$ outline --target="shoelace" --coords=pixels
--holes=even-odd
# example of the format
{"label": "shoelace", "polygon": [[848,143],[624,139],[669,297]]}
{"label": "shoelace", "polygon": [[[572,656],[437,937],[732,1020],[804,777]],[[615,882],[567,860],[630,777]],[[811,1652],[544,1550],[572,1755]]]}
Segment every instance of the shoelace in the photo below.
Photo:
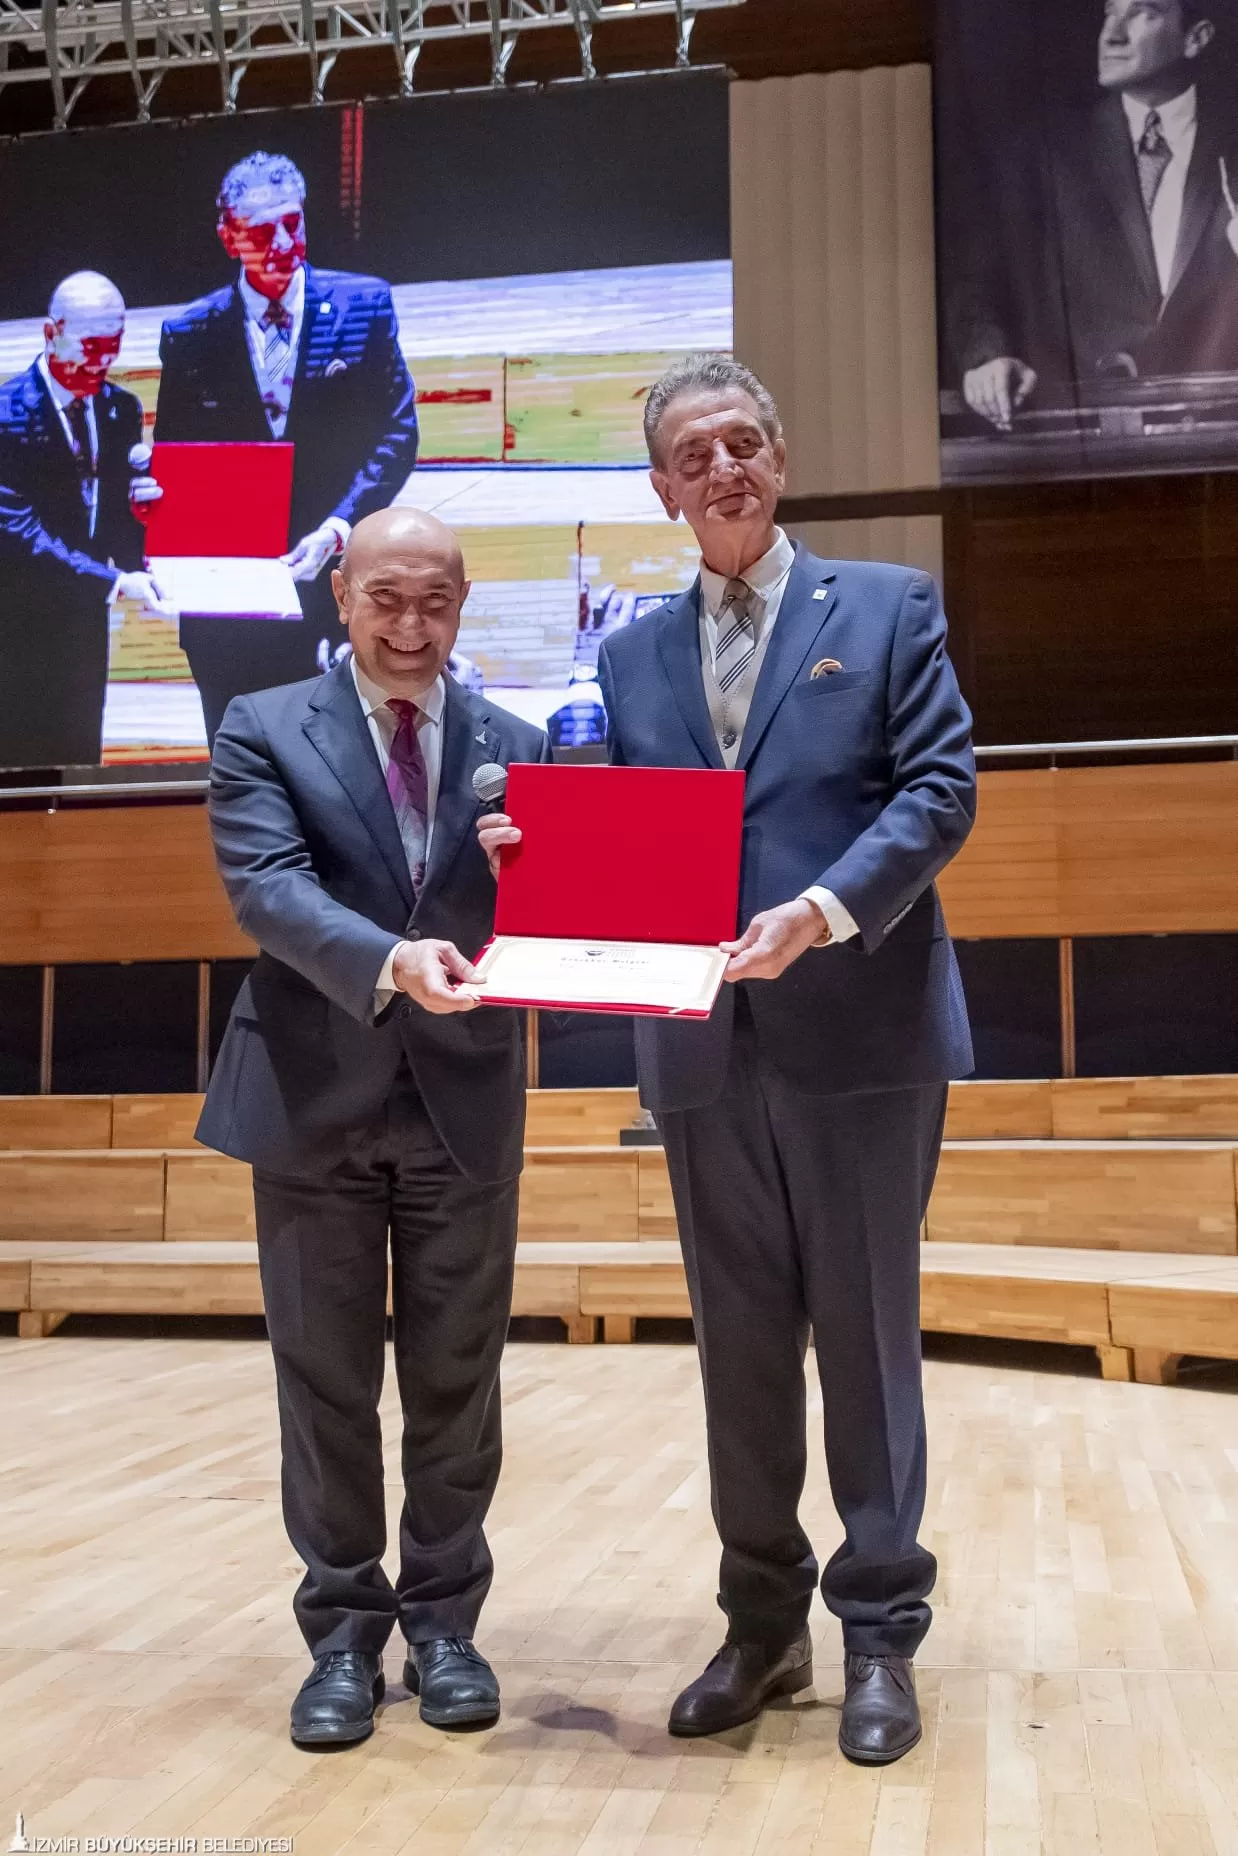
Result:
{"label": "shoelace", "polygon": [[471,1642],[456,1636],[440,1639],[441,1649],[451,1651],[466,1660],[475,1664],[481,1664],[484,1660]]}
{"label": "shoelace", "polygon": [[910,1680],[900,1659],[851,1653],[847,1659],[847,1674],[855,1680],[863,1682],[869,1680],[877,1668],[885,1669],[904,1693],[911,1693]]}
{"label": "shoelace", "polygon": [[[338,1651],[325,1654],[314,1672],[313,1680],[321,1680],[332,1673],[343,1664],[348,1663],[364,1655],[360,1652]],[[351,1671],[359,1680],[363,1679],[365,1671],[360,1668]]]}

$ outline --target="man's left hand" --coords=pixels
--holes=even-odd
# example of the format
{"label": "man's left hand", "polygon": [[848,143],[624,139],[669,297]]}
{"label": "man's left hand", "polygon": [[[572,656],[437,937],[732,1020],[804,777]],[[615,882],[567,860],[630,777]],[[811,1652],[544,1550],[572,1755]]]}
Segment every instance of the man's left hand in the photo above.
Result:
{"label": "man's left hand", "polygon": [[302,537],[292,549],[282,557],[295,581],[311,580],[317,577],[326,565],[341,549],[340,532],[331,524],[324,524]]}
{"label": "man's left hand", "polygon": [[727,981],[776,979],[808,948],[820,944],[826,931],[825,919],[813,902],[803,897],[793,901],[756,914],[742,937],[735,941],[721,944],[723,950],[733,955],[723,975]]}

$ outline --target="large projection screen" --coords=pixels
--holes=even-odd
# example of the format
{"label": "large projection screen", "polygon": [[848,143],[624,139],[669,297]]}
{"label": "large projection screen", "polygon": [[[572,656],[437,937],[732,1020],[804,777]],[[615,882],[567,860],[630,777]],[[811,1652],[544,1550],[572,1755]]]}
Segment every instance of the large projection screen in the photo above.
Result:
{"label": "large projection screen", "polygon": [[1227,0],[939,0],[935,95],[938,191],[940,398],[943,479],[954,484],[1227,468],[1238,462],[1238,131],[1234,14]]}
{"label": "large projection screen", "polygon": [[[327,568],[298,587],[301,620],[186,621],[133,600],[107,603],[114,570],[143,564],[128,499],[133,441],[296,443],[289,548],[332,515],[368,471],[361,509],[391,501],[434,510],[460,532],[472,584],[453,670],[568,745],[598,738],[595,660],[600,638],[690,582],[696,562],[690,531],[667,522],[648,481],[640,418],[649,384],[677,353],[730,349],[732,337],[726,80],[700,73],[556,91],[423,99],[34,138],[0,148],[0,188],[8,261],[0,274],[0,768],[205,762],[205,692],[316,674],[342,647]],[[259,388],[266,335],[242,300],[242,262],[220,242],[217,191],[233,165],[258,151],[285,156],[304,178],[304,278],[282,435]],[[48,308],[62,279],[86,270],[103,274],[124,297],[123,335],[87,421],[50,390]],[[405,371],[415,384],[416,465],[412,461]],[[668,178],[668,148],[692,151]]]}

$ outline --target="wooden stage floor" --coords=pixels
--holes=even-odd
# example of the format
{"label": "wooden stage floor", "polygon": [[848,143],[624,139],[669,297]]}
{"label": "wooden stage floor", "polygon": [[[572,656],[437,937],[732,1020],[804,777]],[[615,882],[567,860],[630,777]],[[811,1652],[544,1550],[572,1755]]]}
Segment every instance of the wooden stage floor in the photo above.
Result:
{"label": "wooden stage floor", "polygon": [[[663,1728],[669,1698],[715,1648],[720,1635],[695,1357],[687,1346],[590,1347],[513,1343],[506,1367],[508,1462],[491,1529],[498,1574],[479,1637],[504,1682],[505,1713],[496,1730],[452,1739],[423,1726],[399,1684],[398,1645],[388,1659],[389,1699],[365,1748],[315,1758],[286,1740],[287,1704],[307,1665],[288,1607],[297,1569],[280,1529],[271,1364],[257,1338],[134,1337],[66,1331],[44,1342],[0,1342],[0,1850],[20,1809],[28,1837],[149,1836],[293,1839],[297,1856],[774,1856],[1057,1856],[1238,1856],[1238,1382],[1229,1368],[1170,1389],[1108,1383],[1062,1370],[1085,1356],[939,1344],[928,1367],[933,1478],[926,1537],[941,1559],[937,1621],[919,1668],[928,1731],[921,1749],[882,1775],[847,1766],[835,1748],[840,1687],[838,1630],[817,1606],[817,1692],[716,1741],[672,1742]],[[804,1512],[822,1557],[838,1538],[816,1451]]]}

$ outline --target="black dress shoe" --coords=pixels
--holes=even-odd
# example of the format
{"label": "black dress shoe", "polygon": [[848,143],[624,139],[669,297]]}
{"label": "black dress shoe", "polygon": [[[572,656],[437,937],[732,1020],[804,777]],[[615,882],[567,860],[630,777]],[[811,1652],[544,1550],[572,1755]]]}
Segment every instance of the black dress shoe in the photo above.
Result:
{"label": "black dress shoe", "polygon": [[848,1653],[845,1659],[846,1690],[840,1724],[839,1745],[846,1758],[858,1764],[882,1765],[894,1762],[911,1750],[921,1740],[922,1730],[912,1663],[900,1656],[868,1656]]}
{"label": "black dress shoe", "polygon": [[404,1684],[412,1694],[421,1696],[420,1717],[430,1725],[443,1728],[489,1724],[498,1719],[500,1711],[499,1686],[493,1670],[468,1638],[451,1637],[409,1646],[409,1655],[404,1667]]}
{"label": "black dress shoe", "polygon": [[374,1709],[384,1692],[384,1678],[379,1655],[353,1651],[336,1651],[320,1655],[293,1702],[290,1723],[291,1737],[295,1744],[308,1747],[353,1744],[372,1734]]}
{"label": "black dress shoe", "polygon": [[703,1672],[673,1703],[668,1724],[669,1732],[676,1737],[693,1737],[717,1733],[743,1724],[755,1718],[772,1698],[799,1692],[813,1684],[811,1638],[807,1629],[788,1646],[772,1648],[762,1644],[727,1641]]}

